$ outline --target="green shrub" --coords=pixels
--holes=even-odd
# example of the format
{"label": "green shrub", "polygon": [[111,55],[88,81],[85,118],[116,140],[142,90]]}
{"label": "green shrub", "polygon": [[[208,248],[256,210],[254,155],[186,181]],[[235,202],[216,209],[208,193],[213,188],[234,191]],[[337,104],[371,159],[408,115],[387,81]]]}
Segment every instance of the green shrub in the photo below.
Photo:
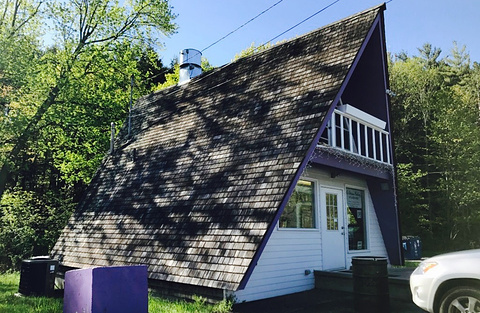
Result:
{"label": "green shrub", "polygon": [[37,255],[47,255],[54,244],[72,212],[73,206],[69,201],[64,201],[57,195],[50,193],[40,195],[33,192],[16,189],[12,191],[5,192],[0,203],[0,255],[5,256],[0,261],[5,266],[12,268],[17,268],[22,260]]}

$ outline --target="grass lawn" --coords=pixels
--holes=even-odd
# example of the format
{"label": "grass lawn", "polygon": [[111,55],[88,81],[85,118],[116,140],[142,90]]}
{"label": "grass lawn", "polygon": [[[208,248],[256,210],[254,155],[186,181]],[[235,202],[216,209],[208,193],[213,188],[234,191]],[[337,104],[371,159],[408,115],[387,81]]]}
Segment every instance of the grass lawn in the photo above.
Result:
{"label": "grass lawn", "polygon": [[[20,278],[19,273],[10,273],[8,274],[0,274],[0,313],[59,313],[63,312],[63,299],[38,297],[20,297],[15,295],[18,291],[18,286]],[[206,304],[204,299],[198,297],[194,302],[178,301],[172,301],[149,295],[149,313],[156,313],[164,312],[173,313],[226,313],[231,311],[231,302],[223,301],[215,305]]]}
{"label": "grass lawn", "polygon": [[25,313],[30,312],[53,313],[63,312],[63,299],[58,299],[39,297],[19,297],[15,295],[18,291],[18,286],[20,277],[18,273],[12,273],[8,274],[0,274],[0,313]]}

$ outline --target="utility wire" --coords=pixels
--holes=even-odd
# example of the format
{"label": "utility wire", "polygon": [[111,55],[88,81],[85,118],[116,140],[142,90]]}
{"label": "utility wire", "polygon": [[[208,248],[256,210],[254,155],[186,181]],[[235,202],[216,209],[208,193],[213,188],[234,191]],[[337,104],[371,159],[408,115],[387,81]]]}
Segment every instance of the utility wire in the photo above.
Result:
{"label": "utility wire", "polygon": [[230,32],[216,41],[204,48],[199,52],[193,55],[188,57],[185,61],[187,62],[191,59],[202,53],[206,50],[217,44],[221,41],[228,37],[245,26],[259,17],[271,9],[279,4],[285,0],[280,0],[275,3],[246,22],[240,26]]}
{"label": "utility wire", "polygon": [[[267,41],[263,44],[256,48],[256,50],[257,50],[264,46],[270,42],[271,42],[288,32],[292,30],[310,19],[329,8],[330,7],[339,2],[341,0],[337,0],[324,7],[318,11],[306,18],[300,22],[286,30],[278,35]],[[389,0],[392,1],[394,0]]]}
{"label": "utility wire", "polygon": [[[281,36],[297,27],[315,16],[326,10],[341,0],[336,0],[303,20],[290,28],[269,40],[264,43],[256,48],[255,51],[259,50],[261,48]],[[280,0],[254,17],[237,28],[200,51],[202,52],[206,50],[215,45],[224,39],[240,29],[249,23],[265,13],[283,1],[284,0]],[[147,78],[147,80],[152,80],[162,74],[168,71],[163,71],[150,78]],[[187,60],[194,57],[199,54],[198,53],[193,56],[188,58]],[[390,0],[390,2],[394,0]]]}
{"label": "utility wire", "polygon": [[[264,46],[268,43],[276,39],[281,36],[297,27],[315,16],[326,10],[341,0],[336,0],[331,3],[316,12],[283,32],[278,35],[267,41],[263,44],[256,48],[256,50]],[[137,113],[132,116],[140,116],[148,114],[148,112],[144,112],[146,113]],[[201,77],[201,79],[203,79],[215,73],[215,71],[211,71],[213,72],[205,75],[206,76]],[[180,91],[180,89],[178,89],[168,93],[169,95]],[[265,11],[269,10],[272,7],[284,0],[281,0],[275,4]],[[208,47],[213,46],[213,44],[204,49],[204,50],[210,48]],[[257,17],[261,15],[264,13],[260,13]],[[161,74],[160,72],[159,74],[155,76],[157,76]],[[238,29],[242,27],[242,26],[238,28]],[[217,42],[220,41],[219,39]],[[225,83],[224,81],[222,84]],[[212,87],[213,88],[217,86]],[[394,0],[389,0],[392,1]],[[232,33],[235,31],[231,32]]]}
{"label": "utility wire", "polygon": [[226,35],[216,41],[200,51],[203,52],[211,47],[215,45],[226,38],[245,26],[265,13],[282,2],[284,0],[280,0],[272,5],[268,8],[261,12],[257,15],[246,22],[234,30],[230,32]]}
{"label": "utility wire", "polygon": [[[275,3],[252,18],[238,27],[214,42],[201,50],[200,52],[201,53],[217,44],[221,41],[228,37],[242,28],[253,21],[273,8],[285,0],[280,0]],[[148,80],[152,80],[157,77],[163,74],[164,73],[168,72],[168,70],[165,70],[157,74],[152,77],[146,79],[145,81]],[[197,53],[192,56],[189,56],[186,61],[198,55],[199,53]]]}

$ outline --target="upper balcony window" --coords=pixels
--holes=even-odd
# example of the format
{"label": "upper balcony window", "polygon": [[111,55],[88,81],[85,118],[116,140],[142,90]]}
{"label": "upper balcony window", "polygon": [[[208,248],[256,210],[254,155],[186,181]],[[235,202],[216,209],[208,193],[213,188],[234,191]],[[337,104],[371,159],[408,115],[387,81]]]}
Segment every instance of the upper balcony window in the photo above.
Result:
{"label": "upper balcony window", "polygon": [[390,149],[390,144],[389,133],[385,130],[386,122],[371,115],[350,105],[346,104],[337,107],[334,111],[333,115],[320,139],[320,143],[371,159],[384,163],[392,164]]}

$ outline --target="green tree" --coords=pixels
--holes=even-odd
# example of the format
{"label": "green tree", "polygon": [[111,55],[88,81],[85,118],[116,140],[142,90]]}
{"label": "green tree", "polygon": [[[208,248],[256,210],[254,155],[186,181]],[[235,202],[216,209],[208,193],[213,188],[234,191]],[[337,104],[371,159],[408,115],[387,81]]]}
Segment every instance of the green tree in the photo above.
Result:
{"label": "green tree", "polygon": [[0,95],[0,166],[6,166],[14,164],[7,156],[14,146],[18,135],[25,126],[34,109],[31,105],[23,105],[24,101],[28,101],[37,97],[39,89],[34,87],[36,81],[32,74],[37,72],[43,53],[40,48],[38,36],[41,32],[40,23],[42,16],[40,12],[42,1],[0,1],[0,48]]}
{"label": "green tree", "polygon": [[[438,173],[442,171],[437,167],[434,159],[438,154],[441,148],[432,141],[432,128],[439,116],[437,106],[441,102],[449,102],[443,88],[444,81],[435,57],[428,53],[427,58],[413,57],[395,62],[389,67],[390,75],[391,89],[395,92],[396,96],[392,98],[392,117],[398,167],[400,180],[398,184],[404,188],[417,188],[415,192],[403,190],[399,193],[406,197],[400,199],[403,224],[403,229],[415,231],[415,227],[410,227],[404,223],[412,223],[412,217],[421,217],[421,223],[415,223],[417,235],[429,236],[437,232],[442,217],[441,194],[437,187]],[[410,178],[405,174],[409,172],[414,176]],[[415,187],[414,183],[419,185]]]}
{"label": "green tree", "polygon": [[406,234],[418,234],[430,233],[430,224],[428,208],[424,200],[425,190],[422,184],[422,180],[425,176],[425,173],[418,169],[414,172],[413,168],[413,164],[397,163],[398,198],[400,199],[401,213],[402,231]]}
{"label": "green tree", "polygon": [[[119,78],[116,69],[127,77],[125,85],[129,86],[129,76],[139,72],[133,65],[125,67],[117,60],[125,51],[125,47],[129,47],[129,51],[142,50],[138,47],[151,47],[155,40],[157,33],[171,34],[176,28],[172,21],[174,17],[166,0],[135,0],[123,2],[123,6],[114,1],[102,0],[88,0],[74,1],[49,1],[45,14],[54,22],[55,45],[46,51],[40,60],[42,61],[33,76],[31,89],[37,92],[34,98],[22,97],[23,106],[31,108],[29,115],[25,115],[22,129],[12,142],[15,142],[4,157],[0,173],[0,198],[12,178],[11,173],[21,167],[30,147],[35,143],[46,125],[46,116],[59,111],[55,106],[72,106],[79,109],[84,103],[75,98],[81,90],[87,94],[92,91],[79,88],[82,82],[93,81],[98,78],[97,85],[90,86],[104,95],[99,97],[109,98],[117,92],[114,81]],[[96,103],[88,102],[83,110]],[[112,120],[120,118],[114,114]]]}
{"label": "green tree", "polygon": [[441,50],[426,44],[419,51],[419,55],[410,57],[405,54],[395,60],[391,60],[390,68],[390,77],[391,87],[397,96],[392,98],[392,117],[398,163],[399,198],[403,229],[423,237],[431,249],[445,249],[450,245],[457,248],[479,246],[480,207],[478,182],[480,178],[478,166],[480,150],[478,79],[478,71],[470,66],[470,59],[464,47],[460,48],[455,44],[450,58],[440,59]]}
{"label": "green tree", "polygon": [[475,65],[471,68],[469,55],[465,51],[465,46],[460,50],[455,42],[451,58],[446,60],[449,68],[445,71],[445,77],[451,93],[451,102],[437,106],[441,117],[433,129],[434,133],[433,140],[442,147],[441,153],[437,156],[437,162],[444,171],[440,181],[440,188],[445,195],[445,223],[448,230],[449,239],[457,245],[464,248],[480,246],[480,190],[478,183],[480,176],[480,170],[478,166],[480,159],[480,137],[478,99],[478,73]]}
{"label": "green tree", "polygon": [[[161,81],[164,68],[158,55],[153,48],[159,32],[167,35],[174,32],[173,16],[167,1],[153,0],[124,1],[121,6],[116,1],[94,0],[37,2],[24,0],[0,0],[0,12],[4,12],[3,25],[17,25],[0,28],[0,54],[0,203],[0,254],[11,256],[9,263],[14,265],[19,259],[36,254],[44,254],[48,252],[65,223],[75,203],[94,174],[108,146],[110,122],[120,123],[125,120],[130,99],[131,78],[134,77],[133,98],[150,92],[156,80]],[[50,35],[54,40],[53,46],[45,47],[41,45],[41,36],[46,30],[42,28],[46,18],[50,18],[54,32]],[[13,4],[19,4],[23,15],[12,24],[12,14],[16,14]]]}
{"label": "green tree", "polygon": [[272,45],[269,41],[268,43],[258,46],[255,45],[255,43],[253,43],[248,47],[243,50],[234,56],[233,60],[231,61],[235,61],[241,58],[249,56],[261,51],[263,51],[268,49],[273,46]]}
{"label": "green tree", "polygon": [[61,230],[67,221],[73,209],[72,201],[67,199],[60,199],[53,197],[48,193],[40,195],[36,193],[16,189],[5,193],[0,210],[0,254],[4,259],[0,261],[10,266],[17,267],[22,259],[35,255],[47,255],[55,243]]}
{"label": "green tree", "polygon": [[430,43],[426,43],[421,47],[423,48],[418,48],[419,54],[420,54],[418,58],[417,59],[421,61],[427,68],[431,68],[438,67],[443,61],[444,60],[439,60],[442,50],[441,49],[437,47],[433,47]]}
{"label": "green tree", "polygon": [[471,71],[470,64],[470,57],[466,50],[466,46],[459,47],[455,41],[451,50],[451,55],[445,59],[445,68],[444,72],[446,81],[448,85],[452,86],[465,84],[465,79],[469,76]]}

